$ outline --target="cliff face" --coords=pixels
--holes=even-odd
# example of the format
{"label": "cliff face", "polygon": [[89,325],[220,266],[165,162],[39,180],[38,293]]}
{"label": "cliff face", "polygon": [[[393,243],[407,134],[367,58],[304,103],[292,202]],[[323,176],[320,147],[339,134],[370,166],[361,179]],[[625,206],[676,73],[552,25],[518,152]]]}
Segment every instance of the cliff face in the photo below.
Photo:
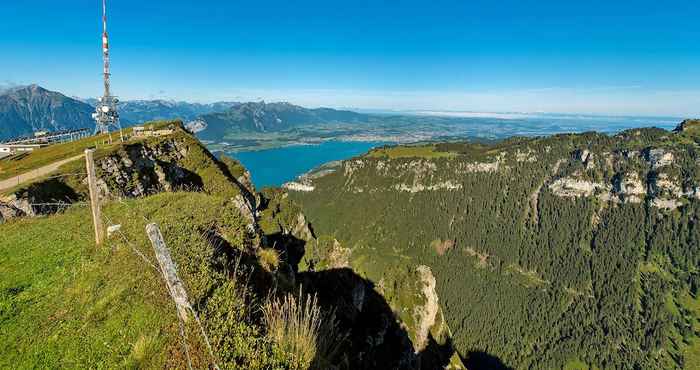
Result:
{"label": "cliff face", "polygon": [[[700,313],[692,310],[697,292],[700,233],[694,223],[700,212],[700,139],[689,121],[673,132],[656,129],[629,130],[613,136],[591,133],[528,139],[516,138],[489,145],[461,143],[378,149],[366,155],[329,166],[285,186],[293,200],[301,204],[320,241],[315,252],[306,255],[308,265],[326,267],[342,262],[377,283],[409,329],[415,344],[423,343],[431,318],[444,314],[446,331],[468,367],[560,368],[578,362],[601,367],[681,368],[700,337],[696,327]],[[419,304],[396,293],[422,279],[407,277],[424,265],[435,278],[436,297]],[[431,282],[417,288],[416,297],[425,296]],[[687,344],[668,344],[679,335],[687,337]],[[432,332],[439,320],[433,324],[427,342],[440,336]],[[435,316],[430,308],[436,301],[440,309]],[[631,350],[620,354],[619,345]]]}
{"label": "cliff face", "polygon": [[[159,138],[133,139],[123,144],[96,151],[95,161],[98,187],[102,199],[143,197],[151,194],[181,190],[203,192],[230,198],[242,197],[248,209],[256,210],[255,198],[250,196],[255,192],[249,180],[250,176],[246,169],[235,160],[228,158],[217,159],[194,137],[177,125],[174,134]],[[87,180],[85,175],[73,175],[85,172],[83,161],[77,161],[63,166],[49,179],[36,181],[22,185],[0,199],[0,208],[5,219],[21,216],[52,213],[58,210],[58,206],[36,206],[32,205],[63,202],[68,204],[88,199]]]}

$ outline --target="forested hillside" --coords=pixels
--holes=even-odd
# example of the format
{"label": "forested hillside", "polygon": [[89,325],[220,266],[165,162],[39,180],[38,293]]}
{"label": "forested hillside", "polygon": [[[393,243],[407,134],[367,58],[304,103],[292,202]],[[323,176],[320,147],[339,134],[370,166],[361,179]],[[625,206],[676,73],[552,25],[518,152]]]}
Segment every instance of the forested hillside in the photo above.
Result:
{"label": "forested hillside", "polygon": [[700,252],[700,134],[698,121],[686,121],[674,132],[657,129],[634,129],[612,136],[594,133],[534,138],[514,138],[491,145],[457,143],[377,149],[361,157],[328,166],[287,185],[291,198],[301,204],[320,242],[308,247],[303,264],[313,271],[346,263],[378,286],[391,302],[392,287],[408,278],[406,272],[419,265],[429,266],[436,279],[437,300],[453,336],[454,344],[468,368],[550,369],[555,368],[622,368],[627,369],[700,368],[700,299],[698,295]]}

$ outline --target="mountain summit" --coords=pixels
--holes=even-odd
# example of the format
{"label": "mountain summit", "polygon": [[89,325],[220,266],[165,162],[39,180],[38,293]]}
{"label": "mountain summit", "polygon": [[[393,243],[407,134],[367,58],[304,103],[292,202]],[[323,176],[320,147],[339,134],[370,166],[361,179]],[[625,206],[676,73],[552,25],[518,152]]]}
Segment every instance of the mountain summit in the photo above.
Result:
{"label": "mountain summit", "polygon": [[59,93],[45,89],[37,85],[31,85],[20,87],[12,88],[0,93],[0,141],[18,136],[29,135],[38,130],[58,130],[84,128],[91,128],[94,124],[91,115],[93,108],[87,104]]}

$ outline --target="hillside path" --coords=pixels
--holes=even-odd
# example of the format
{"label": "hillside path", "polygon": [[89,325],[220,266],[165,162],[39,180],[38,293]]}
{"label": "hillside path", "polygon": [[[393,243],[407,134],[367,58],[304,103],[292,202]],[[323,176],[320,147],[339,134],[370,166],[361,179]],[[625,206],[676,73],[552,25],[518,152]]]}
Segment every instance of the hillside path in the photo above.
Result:
{"label": "hillside path", "polygon": [[76,156],[55,162],[39,168],[30,171],[5,180],[0,180],[0,191],[6,190],[19,185],[25,182],[47,175],[56,170],[61,166],[65,164],[79,159],[85,156],[81,154]]}

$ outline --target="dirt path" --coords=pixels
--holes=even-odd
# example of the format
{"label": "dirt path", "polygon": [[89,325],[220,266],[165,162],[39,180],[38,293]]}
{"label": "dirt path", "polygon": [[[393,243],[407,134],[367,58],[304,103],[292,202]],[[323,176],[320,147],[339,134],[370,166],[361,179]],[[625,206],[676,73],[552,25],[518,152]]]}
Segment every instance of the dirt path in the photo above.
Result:
{"label": "dirt path", "polygon": [[6,190],[19,185],[25,182],[47,175],[56,170],[61,166],[65,164],[79,159],[85,155],[81,154],[74,157],[58,161],[50,164],[30,171],[8,179],[4,180],[0,180],[0,191]]}

